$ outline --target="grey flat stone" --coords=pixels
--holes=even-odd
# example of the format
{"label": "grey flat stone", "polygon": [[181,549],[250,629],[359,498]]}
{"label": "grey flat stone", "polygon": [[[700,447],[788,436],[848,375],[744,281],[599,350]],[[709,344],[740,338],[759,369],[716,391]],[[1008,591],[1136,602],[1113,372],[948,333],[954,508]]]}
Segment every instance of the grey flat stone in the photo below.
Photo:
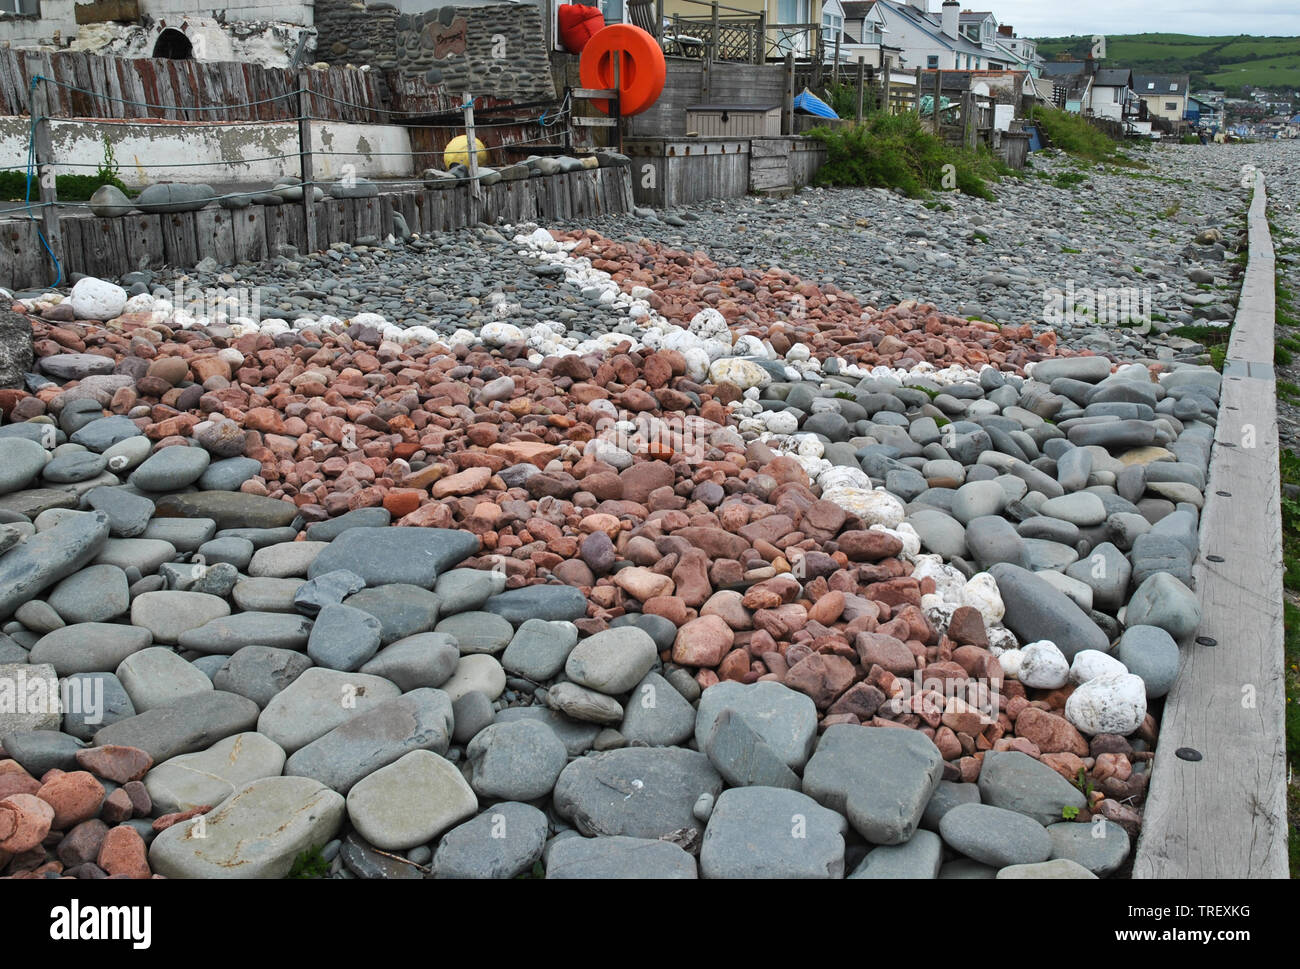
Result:
{"label": "grey flat stone", "polygon": [[297,515],[297,508],[291,502],[239,492],[213,491],[201,491],[166,496],[158,500],[156,514],[162,517],[209,519],[214,521],[218,529],[241,528],[273,528],[290,524]]}
{"label": "grey flat stone", "polygon": [[1038,576],[1022,568],[1006,563],[998,563],[988,570],[997,583],[1006,608],[1003,622],[1024,643],[1045,639],[1054,643],[1070,661],[1077,652],[1086,649],[1094,649],[1104,652],[1109,650],[1109,641],[1104,632],[1068,597]]}
{"label": "grey flat stone", "polygon": [[1047,860],[1051,853],[1052,842],[1045,828],[1035,820],[1019,812],[984,804],[965,804],[956,806],[945,814],[940,824],[940,833],[945,843],[962,854],[977,861],[999,868],[1015,864],[1032,864]]}
{"label": "grey flat stone", "polygon": [[76,753],[87,745],[73,736],[50,729],[26,731],[15,731],[0,737],[0,743],[4,748],[7,756],[18,762],[29,774],[38,779],[52,768],[68,772],[80,770],[74,757]]}
{"label": "grey flat stone", "polygon": [[62,580],[48,593],[47,602],[65,623],[103,622],[125,614],[130,605],[128,584],[125,572],[116,566],[98,565],[84,568]]}
{"label": "grey flat stone", "polygon": [[361,672],[386,678],[405,691],[423,687],[440,687],[448,681],[456,671],[460,656],[457,646],[442,633],[421,633],[395,642],[385,647],[361,667]]}
{"label": "grey flat stone", "polygon": [[557,814],[571,821],[580,832],[589,836],[618,835],[651,838],[669,838],[685,846],[697,846],[702,829],[692,810],[696,801],[703,792],[718,797],[724,784],[703,753],[677,748],[634,748],[614,750],[578,758],[562,771],[554,788],[553,801]]}
{"label": "grey flat stone", "polygon": [[434,528],[367,528],[349,529],[341,533],[312,562],[307,574],[309,579],[336,569],[346,569],[360,575],[370,587],[391,584],[410,584],[426,589],[432,588],[439,574],[478,551],[481,542],[472,532]]}
{"label": "grey flat stone", "polygon": [[544,682],[553,678],[563,669],[566,659],[578,642],[578,630],[571,622],[528,619],[516,631],[501,657],[501,663],[508,672],[539,682]]}
{"label": "grey flat stone", "polygon": [[446,614],[452,614],[480,609],[492,596],[504,591],[506,582],[506,575],[500,572],[474,569],[453,569],[439,574],[434,590],[443,601]]}
{"label": "grey flat stone", "polygon": [[567,752],[564,744],[547,725],[537,720],[520,720],[513,722],[493,723],[483,729],[469,742],[465,752],[467,777],[476,794],[483,798],[509,800],[532,800],[544,797],[550,793],[567,762]]}
{"label": "grey flat stone", "polygon": [[388,584],[364,589],[344,600],[343,604],[366,612],[378,619],[381,627],[381,645],[386,645],[434,629],[441,610],[441,601],[438,596],[424,588],[408,584]]}
{"label": "grey flat stone", "polygon": [[506,620],[490,612],[468,611],[442,618],[435,627],[435,632],[447,634],[455,639],[462,654],[481,653],[497,655],[503,652],[510,643],[515,631],[513,626]]}
{"label": "grey flat stone", "polygon": [[1067,859],[1077,863],[1099,877],[1104,877],[1119,869],[1127,858],[1130,850],[1130,838],[1123,827],[1104,818],[1096,817],[1090,822],[1069,823],[1065,822],[1053,824],[1046,829],[1051,841],[1051,859]]}
{"label": "grey flat stone", "polygon": [[719,797],[709,819],[700,850],[700,873],[703,878],[842,878],[844,874],[844,835],[848,827],[844,817],[795,790],[765,787],[746,787],[726,790]]}
{"label": "grey flat stone", "polygon": [[924,734],[908,730],[836,725],[825,730],[803,773],[803,791],[825,806],[843,814],[860,834],[873,844],[899,844],[911,838],[942,775],[943,762],[936,747]]}
{"label": "grey flat stone", "polygon": [[41,638],[33,647],[29,655],[30,663],[50,663],[61,677],[81,673],[112,672],[130,655],[149,646],[152,640],[148,629],[121,624],[103,623],[79,623],[54,630]]}
{"label": "grey flat stone", "polygon": [[262,778],[280,776],[285,763],[285,752],[270,739],[255,732],[242,732],[219,741],[204,750],[174,757],[164,763],[155,765],[145,776],[144,783],[156,810],[161,813],[185,811],[204,805],[217,805],[246,785]]}
{"label": "grey flat stone", "polygon": [[606,630],[579,642],[569,655],[565,665],[565,672],[569,679],[585,687],[611,695],[623,694],[632,689],[649,671],[658,658],[655,642],[649,634],[634,626]]}
{"label": "grey flat stone", "polygon": [[192,837],[191,825],[182,822],[163,831],[152,842],[149,852],[150,867],[156,872],[171,878],[285,878],[299,853],[332,840],[344,820],[344,797],[311,779],[296,777],[267,777],[247,785],[204,816],[204,838]]}
{"label": "grey flat stone", "polygon": [[724,710],[731,709],[743,716],[748,725],[793,769],[800,770],[807,761],[816,742],[816,708],[810,697],[777,683],[763,682],[746,685],[727,680],[710,687],[701,695],[697,709],[695,736],[697,746],[702,748],[712,731],[716,720]]}
{"label": "grey flat stone", "polygon": [[495,804],[488,810],[448,831],[439,842],[432,861],[432,877],[459,879],[511,879],[530,870],[541,857],[548,833],[548,823],[545,814],[531,805],[508,801]]}
{"label": "grey flat stone", "polygon": [[938,879],[941,868],[943,853],[943,843],[938,835],[928,830],[918,830],[908,842],[898,845],[880,845],[873,848],[848,878],[854,879]]}
{"label": "grey flat stone", "polygon": [[258,718],[258,706],[247,698],[215,690],[187,697],[167,706],[156,708],[109,725],[96,732],[93,739],[96,745],[114,744],[137,747],[148,752],[157,764],[177,755],[204,749],[216,741],[242,731],[252,729]]}
{"label": "grey flat stone", "polygon": [[380,646],[381,624],[375,617],[359,609],[340,604],[323,606],[311,627],[306,652],[316,665],[337,670],[348,671],[357,670],[376,654]]}
{"label": "grey flat stone", "polygon": [[694,879],[698,877],[695,859],[678,845],[667,841],[623,836],[589,838],[571,837],[556,841],[550,849],[546,867],[546,879]]}
{"label": "grey flat stone", "polygon": [[286,688],[304,672],[313,665],[308,657],[297,651],[260,645],[250,645],[241,648],[225,659],[223,654],[211,654],[225,660],[213,677],[213,684],[217,689],[247,697],[264,709],[274,696]]}
{"label": "grey flat stone", "polygon": [[651,671],[632,689],[630,697],[624,708],[624,718],[619,730],[629,744],[653,746],[677,746],[694,734],[696,710],[665,678]]}
{"label": "grey flat stone", "polygon": [[452,722],[452,705],[446,694],[438,690],[421,688],[382,703],[346,721],[293,753],[285,763],[284,774],[311,777],[344,795],[360,780],[413,750],[422,749],[445,755],[449,747]]}
{"label": "grey flat stone", "polygon": [[113,723],[135,716],[137,712],[117,677],[114,673],[95,672],[73,674],[62,681],[61,690],[70,698],[64,713],[62,729],[66,733],[84,741],[90,741],[98,730]]}
{"label": "grey flat stone", "polygon": [[941,780],[927,804],[921,820],[921,828],[937,833],[943,816],[951,809],[961,804],[981,803],[979,789],[976,784],[954,782]]}
{"label": "grey flat stone", "polygon": [[291,614],[266,612],[245,612],[216,618],[198,627],[187,630],[179,636],[178,643],[182,648],[204,653],[217,653],[231,655],[247,645],[265,645],[286,649],[302,650],[306,648],[313,623],[305,617]]}
{"label": "grey flat stone", "polygon": [[0,557],[0,619],[8,618],[19,605],[36,597],[45,589],[92,562],[109,537],[109,518],[102,511],[73,516],[32,536]]}
{"label": "grey flat stone", "polygon": [[138,714],[177,702],[214,689],[213,683],[202,671],[189,664],[168,647],[151,647],[131,654],[116,668],[116,676],[126,691]]}
{"label": "grey flat stone", "polygon": [[746,787],[751,786],[800,790],[800,779],[748,724],[743,716],[727,708],[715,720],[713,731],[705,742],[704,751],[717,771],[731,787]]}
{"label": "grey flat stone", "polygon": [[1082,811],[1087,805],[1082,793],[1052,768],[1018,751],[988,751],[983,759],[978,784],[982,802],[1022,813],[1045,826],[1062,819],[1062,809],[1072,807]]}
{"label": "grey flat stone", "polygon": [[400,695],[398,687],[382,678],[359,673],[346,673],[314,667],[305,671],[270,701],[257,719],[257,730],[275,742],[290,754],[356,716]]}
{"label": "grey flat stone", "polygon": [[587,600],[580,590],[569,586],[547,585],[535,585],[500,593],[489,598],[483,608],[504,618],[517,626],[531,618],[550,620],[575,620],[586,616]]}
{"label": "grey flat stone", "polygon": [[370,844],[387,851],[403,851],[431,841],[443,832],[476,813],[478,806],[475,795],[455,766],[429,750],[414,750],[366,777],[353,786],[347,797],[347,813],[354,827]]}
{"label": "grey flat stone", "polygon": [[580,757],[591,749],[600,729],[599,725],[572,720],[558,711],[542,706],[530,706],[528,707],[509,707],[497,713],[494,722],[507,723],[525,719],[538,721],[547,724],[565,746],[569,757]]}

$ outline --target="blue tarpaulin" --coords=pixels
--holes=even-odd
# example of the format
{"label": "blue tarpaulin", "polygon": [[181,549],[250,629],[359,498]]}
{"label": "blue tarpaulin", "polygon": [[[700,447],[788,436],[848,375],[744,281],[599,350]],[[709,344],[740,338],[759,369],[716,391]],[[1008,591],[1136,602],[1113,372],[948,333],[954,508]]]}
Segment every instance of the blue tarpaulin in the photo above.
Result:
{"label": "blue tarpaulin", "polygon": [[795,96],[793,103],[794,109],[823,118],[835,119],[839,117],[832,108],[805,88],[799,95]]}

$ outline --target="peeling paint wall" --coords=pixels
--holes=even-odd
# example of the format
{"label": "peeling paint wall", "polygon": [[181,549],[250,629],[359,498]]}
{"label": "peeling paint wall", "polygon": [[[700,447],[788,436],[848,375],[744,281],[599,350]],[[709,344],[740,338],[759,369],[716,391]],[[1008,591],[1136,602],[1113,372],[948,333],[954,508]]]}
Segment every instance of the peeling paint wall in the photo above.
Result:
{"label": "peeling paint wall", "polygon": [[[277,122],[200,128],[179,124],[61,121],[51,121],[51,138],[57,174],[91,174],[102,161],[106,136],[113,146],[121,180],[132,188],[160,181],[261,185],[281,176],[299,174],[297,123]],[[312,125],[313,169],[317,180],[345,177],[394,177],[414,175],[408,130],[401,126],[319,123]],[[26,118],[0,118],[0,159],[25,159],[30,126]],[[197,166],[195,162],[221,162],[217,165]]]}

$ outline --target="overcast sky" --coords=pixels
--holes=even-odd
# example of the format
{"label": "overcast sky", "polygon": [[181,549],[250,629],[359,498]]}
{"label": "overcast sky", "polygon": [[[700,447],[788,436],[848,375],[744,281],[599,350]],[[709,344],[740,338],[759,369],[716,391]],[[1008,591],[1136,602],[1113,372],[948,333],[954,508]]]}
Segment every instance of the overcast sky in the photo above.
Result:
{"label": "overcast sky", "polygon": [[[1234,0],[1228,3],[1205,0],[1087,0],[962,0],[964,9],[991,10],[1001,24],[1011,24],[1020,36],[1046,36],[1168,32],[1208,35],[1243,34],[1281,36],[1300,35],[1300,4],[1295,0]],[[941,0],[931,0],[931,10],[937,9]]]}

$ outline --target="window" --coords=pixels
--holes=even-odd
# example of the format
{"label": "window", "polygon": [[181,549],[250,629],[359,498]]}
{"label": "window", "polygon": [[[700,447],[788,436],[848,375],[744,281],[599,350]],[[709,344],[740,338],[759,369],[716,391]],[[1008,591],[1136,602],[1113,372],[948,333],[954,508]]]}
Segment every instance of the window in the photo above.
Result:
{"label": "window", "polygon": [[939,59],[938,55],[929,55],[927,58],[927,69],[937,69],[939,65]]}
{"label": "window", "polygon": [[1168,111],[1178,111],[1178,102],[1165,102],[1165,109]]}
{"label": "window", "polygon": [[1149,82],[1147,86],[1148,90],[1154,90],[1155,88],[1155,82]]}
{"label": "window", "polygon": [[39,0],[0,0],[0,13],[9,13],[25,15],[39,16],[40,12]]}
{"label": "window", "polygon": [[1169,87],[1170,92],[1173,93],[1177,92],[1178,86],[1177,82],[1172,82]]}

